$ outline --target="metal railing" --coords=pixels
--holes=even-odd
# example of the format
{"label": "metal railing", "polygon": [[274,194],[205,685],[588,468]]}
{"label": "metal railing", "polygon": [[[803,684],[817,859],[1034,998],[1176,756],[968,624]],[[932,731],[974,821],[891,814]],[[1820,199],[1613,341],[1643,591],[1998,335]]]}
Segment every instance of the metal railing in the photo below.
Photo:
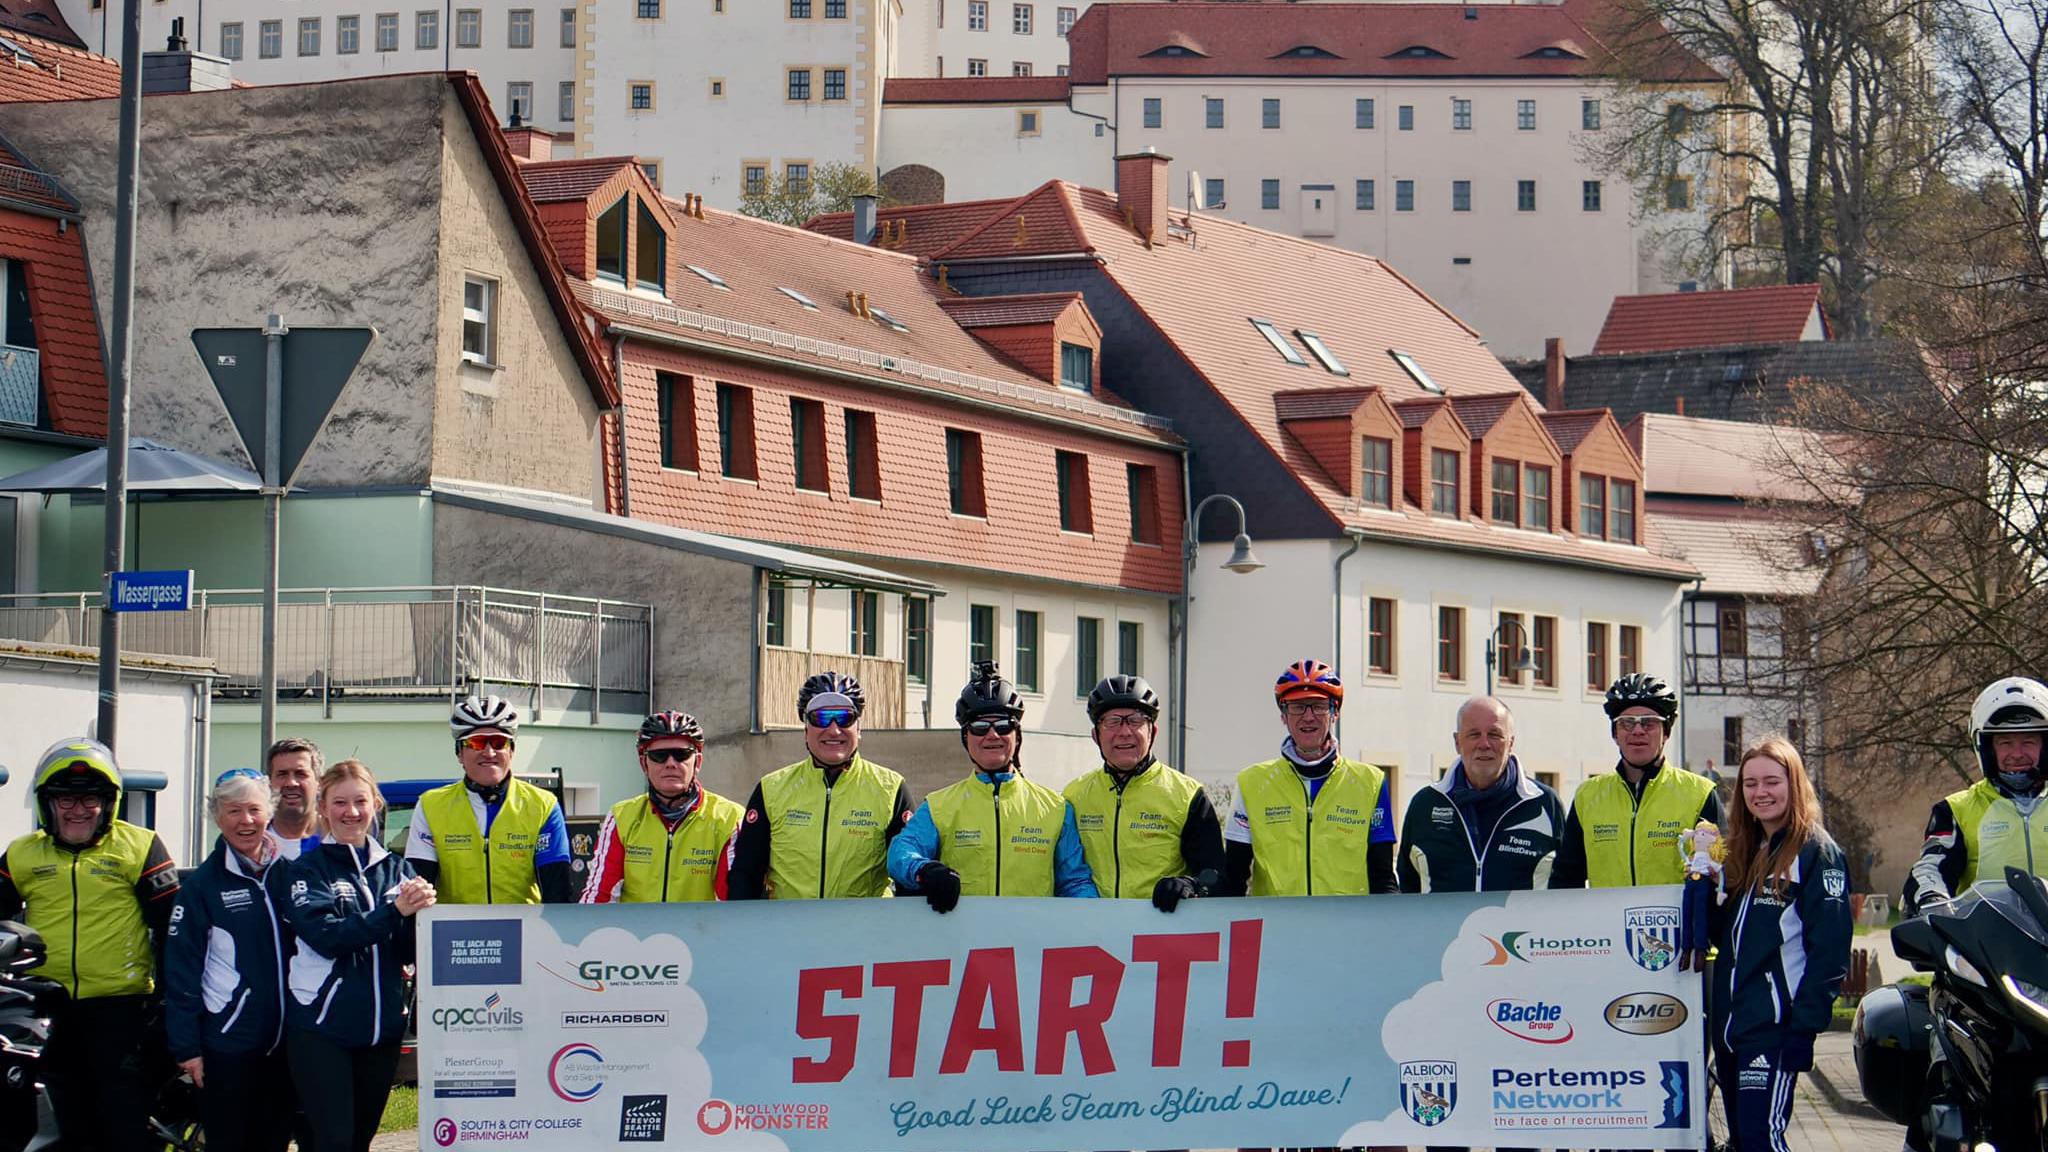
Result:
{"label": "metal railing", "polygon": [[37,350],[0,343],[0,422],[23,425],[33,427],[39,425],[41,392],[40,379],[40,356]]}
{"label": "metal railing", "polygon": [[[532,706],[587,707],[594,718],[608,701],[615,710],[645,711],[652,681],[652,608],[626,602],[476,586],[282,589],[278,616],[276,666],[281,699],[319,700],[330,712],[335,700],[458,696],[472,691],[525,692]],[[217,669],[216,694],[230,699],[255,695],[261,682],[261,594],[259,590],[195,590],[191,609],[182,612],[132,613],[123,622],[123,647],[132,651],[212,659]],[[90,593],[0,595],[0,638],[84,646],[97,644],[101,596]]]}

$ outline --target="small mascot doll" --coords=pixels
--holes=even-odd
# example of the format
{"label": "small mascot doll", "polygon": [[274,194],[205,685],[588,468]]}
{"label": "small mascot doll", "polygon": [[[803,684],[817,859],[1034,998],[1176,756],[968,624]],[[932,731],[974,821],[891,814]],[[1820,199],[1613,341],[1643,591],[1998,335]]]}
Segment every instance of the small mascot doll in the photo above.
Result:
{"label": "small mascot doll", "polygon": [[1678,849],[1685,860],[1687,876],[1683,892],[1679,968],[1703,972],[1710,939],[1710,914],[1717,896],[1726,852],[1726,845],[1718,828],[1711,822],[1702,820],[1692,829],[1680,834]]}

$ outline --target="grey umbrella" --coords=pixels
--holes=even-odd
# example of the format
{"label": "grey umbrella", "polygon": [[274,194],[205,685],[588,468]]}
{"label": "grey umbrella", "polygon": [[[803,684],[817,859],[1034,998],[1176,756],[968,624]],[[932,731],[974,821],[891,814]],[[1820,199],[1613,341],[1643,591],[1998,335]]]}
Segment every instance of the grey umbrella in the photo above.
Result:
{"label": "grey umbrella", "polygon": [[[261,491],[261,476],[236,465],[170,447],[147,439],[137,438],[130,441],[128,485],[132,492],[210,492]],[[104,447],[0,479],[0,491],[57,493],[105,491],[106,483],[107,451]]]}

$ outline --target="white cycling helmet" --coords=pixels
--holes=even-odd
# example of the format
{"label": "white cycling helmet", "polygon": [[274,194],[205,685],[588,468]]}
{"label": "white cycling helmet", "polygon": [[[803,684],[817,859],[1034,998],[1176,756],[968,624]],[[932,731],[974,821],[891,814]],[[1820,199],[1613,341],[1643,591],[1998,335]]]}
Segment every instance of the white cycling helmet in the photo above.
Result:
{"label": "white cycling helmet", "polygon": [[456,706],[451,716],[450,724],[454,737],[459,740],[475,731],[494,730],[510,735],[515,735],[520,722],[519,711],[505,698],[496,695],[468,696]]}

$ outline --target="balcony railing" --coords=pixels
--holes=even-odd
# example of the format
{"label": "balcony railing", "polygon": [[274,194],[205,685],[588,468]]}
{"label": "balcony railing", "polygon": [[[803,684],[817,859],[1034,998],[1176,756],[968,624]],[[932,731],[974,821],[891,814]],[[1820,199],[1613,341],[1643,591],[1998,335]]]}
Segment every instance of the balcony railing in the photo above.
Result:
{"label": "balcony railing", "polygon": [[0,343],[0,422],[36,427],[40,422],[40,359],[38,350]]}
{"label": "balcony railing", "polygon": [[798,690],[809,675],[830,669],[854,676],[862,686],[867,701],[861,723],[868,728],[901,728],[905,726],[906,704],[905,664],[900,660],[815,652],[772,646],[761,647],[760,684],[763,726],[770,728],[799,727],[794,706]]}
{"label": "balcony railing", "polygon": [[[276,661],[280,699],[318,700],[330,710],[337,699],[377,700],[460,695],[484,690],[523,695],[535,706],[644,713],[650,694],[652,609],[642,604],[473,586],[282,590],[278,615]],[[129,614],[123,622],[124,650],[212,659],[220,675],[215,694],[225,698],[255,697],[259,689],[261,666],[261,592],[254,590],[198,590],[188,611]],[[99,593],[0,595],[0,637],[53,644],[96,646],[101,622]]]}

